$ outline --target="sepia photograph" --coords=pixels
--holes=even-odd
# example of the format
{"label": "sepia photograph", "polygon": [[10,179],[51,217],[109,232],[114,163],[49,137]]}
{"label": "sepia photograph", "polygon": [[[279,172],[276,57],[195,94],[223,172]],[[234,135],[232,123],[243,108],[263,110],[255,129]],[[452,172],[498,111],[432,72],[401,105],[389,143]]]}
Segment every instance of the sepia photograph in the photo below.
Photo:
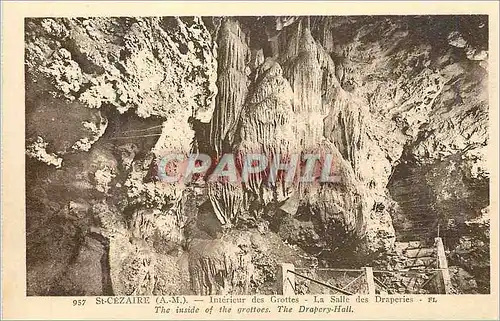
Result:
{"label": "sepia photograph", "polygon": [[210,301],[232,302],[231,295],[268,295],[279,301],[280,295],[339,295],[337,304],[347,295],[373,295],[381,302],[405,301],[412,294],[440,294],[447,295],[490,294],[490,173],[487,152],[490,144],[489,57],[489,16],[484,14],[414,15],[362,15],[80,16],[67,17],[24,17],[25,221],[26,297],[211,295]]}

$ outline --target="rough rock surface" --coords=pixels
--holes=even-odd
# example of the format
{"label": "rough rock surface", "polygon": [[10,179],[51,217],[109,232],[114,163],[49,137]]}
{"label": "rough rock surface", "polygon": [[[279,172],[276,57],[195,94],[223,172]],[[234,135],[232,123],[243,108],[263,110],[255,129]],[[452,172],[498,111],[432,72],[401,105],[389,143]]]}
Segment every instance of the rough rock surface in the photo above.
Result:
{"label": "rough rock surface", "polygon": [[[396,238],[431,237],[439,224],[441,233],[465,232],[463,239],[450,239],[446,245],[456,269],[453,281],[466,292],[488,292],[484,272],[489,264],[488,240],[469,237],[490,227],[475,221],[489,204],[489,173],[485,160],[488,141],[488,24],[484,16],[365,17],[274,17],[50,18],[26,20],[26,154],[27,282],[29,295],[84,295],[274,293],[275,269],[278,262],[290,262],[303,267],[313,258],[325,266],[358,266],[392,250]],[[203,152],[218,160],[224,154],[264,153],[269,156],[314,153],[332,154],[341,182],[306,184],[295,182],[267,183],[267,175],[257,175],[245,184],[198,182],[169,184],[157,179],[157,160],[167,153]],[[481,265],[472,259],[481,256]]]}

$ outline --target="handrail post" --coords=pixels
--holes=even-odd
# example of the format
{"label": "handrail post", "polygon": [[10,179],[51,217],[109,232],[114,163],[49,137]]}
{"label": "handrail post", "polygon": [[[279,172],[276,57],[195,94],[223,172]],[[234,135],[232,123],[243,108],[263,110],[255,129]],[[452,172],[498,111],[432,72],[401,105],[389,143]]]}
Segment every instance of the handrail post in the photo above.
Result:
{"label": "handrail post", "polygon": [[362,270],[364,271],[366,278],[368,293],[371,296],[376,294],[376,288],[374,280],[373,272],[373,268],[371,267],[363,267]]}
{"label": "handrail post", "polygon": [[293,264],[287,263],[282,263],[278,265],[277,280],[277,293],[283,295],[294,295],[295,293],[294,286],[295,288],[295,275],[287,271],[295,271]]}
{"label": "handrail post", "polygon": [[437,257],[438,267],[440,269],[439,273],[441,281],[443,286],[443,290],[444,294],[451,294],[452,285],[448,267],[447,260],[443,243],[441,237],[435,237],[435,244],[437,253]]}

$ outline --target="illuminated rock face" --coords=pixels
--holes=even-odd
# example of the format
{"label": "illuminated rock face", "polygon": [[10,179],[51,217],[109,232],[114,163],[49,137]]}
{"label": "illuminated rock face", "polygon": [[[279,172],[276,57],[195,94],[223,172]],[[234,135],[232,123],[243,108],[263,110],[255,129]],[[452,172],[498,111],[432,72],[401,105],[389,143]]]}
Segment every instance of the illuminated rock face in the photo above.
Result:
{"label": "illuminated rock face", "polygon": [[[28,295],[171,294],[273,293],[275,263],[309,264],[301,257],[312,257],[325,265],[359,265],[391,250],[396,237],[401,237],[422,218],[449,218],[458,199],[464,222],[476,218],[488,204],[488,170],[484,162],[488,139],[487,24],[481,17],[230,17],[220,18],[154,18],[35,19],[26,21],[26,107]],[[216,161],[226,154],[234,155],[239,169],[238,156],[263,153],[269,159],[297,154],[330,154],[340,181],[334,183],[270,182],[266,171],[243,183],[197,181],[168,184],[157,179],[157,159],[169,154],[206,153]],[[85,276],[76,272],[86,268]]]}

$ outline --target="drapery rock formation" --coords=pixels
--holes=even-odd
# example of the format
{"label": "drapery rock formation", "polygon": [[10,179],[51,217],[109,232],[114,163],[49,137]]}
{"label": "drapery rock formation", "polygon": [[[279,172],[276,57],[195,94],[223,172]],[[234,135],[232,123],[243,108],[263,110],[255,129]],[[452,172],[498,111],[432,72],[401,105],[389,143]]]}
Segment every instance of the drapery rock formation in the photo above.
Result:
{"label": "drapery rock formation", "polygon": [[[489,223],[472,223],[479,217],[487,221],[489,173],[485,159],[488,146],[488,20],[483,16],[299,17],[267,17],[40,18],[26,20],[26,179],[27,287],[29,295],[94,295],[274,293],[275,265],[281,261],[303,266],[317,261],[324,266],[359,266],[391,251],[397,238],[433,237],[438,226],[443,235],[479,229],[488,235]],[[243,182],[196,180],[168,183],[159,179],[159,165],[166,154],[204,153],[217,160],[232,154],[239,169],[243,156],[263,153],[268,161],[312,154],[333,155],[333,169],[340,178],[338,182],[269,181],[270,172],[263,172]],[[490,257],[485,254],[488,236],[478,239],[449,237],[447,246],[460,273],[477,279],[475,291],[487,291],[483,273]],[[481,252],[485,264],[472,264],[468,254]]]}

